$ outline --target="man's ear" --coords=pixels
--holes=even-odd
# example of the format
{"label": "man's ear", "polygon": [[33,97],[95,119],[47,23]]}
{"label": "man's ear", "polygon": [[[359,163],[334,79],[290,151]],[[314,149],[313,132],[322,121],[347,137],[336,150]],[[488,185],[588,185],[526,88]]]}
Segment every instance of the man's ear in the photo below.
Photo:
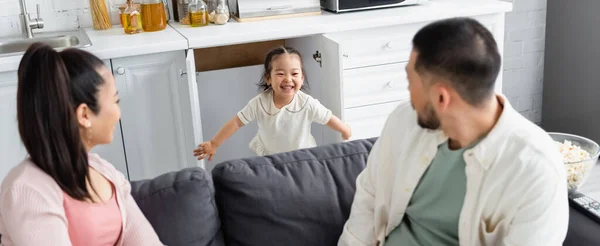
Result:
{"label": "man's ear", "polygon": [[433,81],[433,84],[434,83],[430,89],[434,94],[435,98],[433,102],[434,103],[436,104],[436,108],[441,112],[447,109],[452,101],[453,100],[451,94],[452,96],[451,90],[452,90],[448,85],[447,83],[440,81]]}

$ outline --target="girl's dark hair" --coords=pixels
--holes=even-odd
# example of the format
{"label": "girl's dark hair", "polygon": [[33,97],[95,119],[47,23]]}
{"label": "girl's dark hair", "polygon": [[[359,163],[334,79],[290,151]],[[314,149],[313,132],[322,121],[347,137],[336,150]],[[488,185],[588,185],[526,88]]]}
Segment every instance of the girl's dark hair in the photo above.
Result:
{"label": "girl's dark hair", "polygon": [[270,85],[267,83],[266,78],[269,77],[272,70],[272,61],[280,55],[285,54],[294,54],[298,56],[300,60],[302,67],[302,72],[304,76],[304,84],[300,90],[307,92],[310,88],[307,76],[305,72],[303,61],[302,57],[299,51],[293,48],[285,46],[282,46],[271,50],[267,55],[265,59],[264,66],[264,71],[261,77],[261,79],[258,85],[261,91],[266,91],[272,89]]}
{"label": "girl's dark hair", "polygon": [[73,198],[78,200],[91,199],[90,192],[87,188],[86,181],[89,176],[87,151],[81,138],[75,109],[80,105],[85,103],[93,113],[98,113],[100,109],[98,104],[97,93],[104,80],[95,70],[105,64],[92,54],[78,49],[68,49],[59,53],[45,44],[35,43],[30,46],[22,58],[18,70],[17,109],[17,117],[20,136],[32,162],[56,181],[63,191]]}

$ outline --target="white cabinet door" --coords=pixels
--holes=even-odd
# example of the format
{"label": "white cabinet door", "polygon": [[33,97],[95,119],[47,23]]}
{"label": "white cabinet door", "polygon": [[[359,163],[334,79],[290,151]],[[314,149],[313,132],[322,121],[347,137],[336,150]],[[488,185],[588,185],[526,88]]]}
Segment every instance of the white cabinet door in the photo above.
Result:
{"label": "white cabinet door", "polygon": [[0,73],[0,152],[2,157],[2,161],[0,164],[0,180],[3,180],[10,169],[17,165],[27,157],[27,152],[21,141],[18,129],[17,115],[16,110],[16,101],[18,80],[16,71]]}
{"label": "white cabinet door", "polygon": [[[122,135],[121,122],[120,121],[116,124],[113,136],[113,140],[110,144],[104,145],[100,145],[93,148],[90,152],[99,154],[98,155],[102,158],[106,160],[114,166],[118,170],[123,173],[127,179],[129,177],[128,172],[125,154],[123,140]],[[118,80],[116,84],[118,92],[125,91],[125,84]],[[104,62],[109,69],[111,69],[111,64],[110,60],[105,60]]]}
{"label": "white cabinet door", "polygon": [[117,84],[124,85],[120,93],[122,115],[121,124],[130,180],[136,180],[152,178],[165,173],[196,165],[192,151],[195,144],[195,134],[193,130],[187,79],[185,79],[186,61],[186,51],[176,51],[149,55],[112,59],[112,66]]}
{"label": "white cabinet door", "polygon": [[[201,116],[200,101],[197,81],[197,77],[194,53],[194,49],[188,49],[186,52],[186,70],[181,73],[187,76],[180,76],[180,78],[186,86],[180,87],[183,114],[185,115],[184,120],[186,120],[186,127],[191,130],[192,135],[193,147],[197,146],[204,141],[203,138],[203,127],[201,121]],[[205,164],[205,160],[198,161],[194,158],[196,166],[206,168]]]}
{"label": "white cabinet door", "polygon": [[[333,115],[335,115],[344,121],[344,105],[342,75],[341,45],[337,42],[326,35],[321,35],[320,46],[321,74],[321,95],[320,100],[322,104],[331,110]],[[323,136],[322,140],[325,144],[342,142],[341,135],[337,132],[333,131],[323,131]]]}

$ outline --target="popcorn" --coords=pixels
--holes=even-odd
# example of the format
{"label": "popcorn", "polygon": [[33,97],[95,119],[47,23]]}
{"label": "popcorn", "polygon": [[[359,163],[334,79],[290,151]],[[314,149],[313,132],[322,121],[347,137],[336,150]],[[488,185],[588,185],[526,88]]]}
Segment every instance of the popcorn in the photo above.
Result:
{"label": "popcorn", "polygon": [[563,161],[566,165],[565,167],[567,172],[568,190],[575,189],[583,182],[585,176],[590,169],[594,166],[595,162],[589,159],[591,154],[579,146],[573,145],[569,140],[564,140],[563,143],[556,141],[559,150],[563,157]]}

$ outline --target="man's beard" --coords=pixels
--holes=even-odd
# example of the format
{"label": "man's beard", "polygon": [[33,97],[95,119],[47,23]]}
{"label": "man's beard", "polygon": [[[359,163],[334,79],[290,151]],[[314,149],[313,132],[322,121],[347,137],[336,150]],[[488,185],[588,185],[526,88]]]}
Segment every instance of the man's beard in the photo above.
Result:
{"label": "man's beard", "polygon": [[[417,114],[418,122],[419,126],[426,129],[435,130],[439,129],[440,125],[440,122],[435,111],[429,102],[425,107],[424,111],[421,115],[417,110]],[[414,109],[414,104],[413,107]]]}

